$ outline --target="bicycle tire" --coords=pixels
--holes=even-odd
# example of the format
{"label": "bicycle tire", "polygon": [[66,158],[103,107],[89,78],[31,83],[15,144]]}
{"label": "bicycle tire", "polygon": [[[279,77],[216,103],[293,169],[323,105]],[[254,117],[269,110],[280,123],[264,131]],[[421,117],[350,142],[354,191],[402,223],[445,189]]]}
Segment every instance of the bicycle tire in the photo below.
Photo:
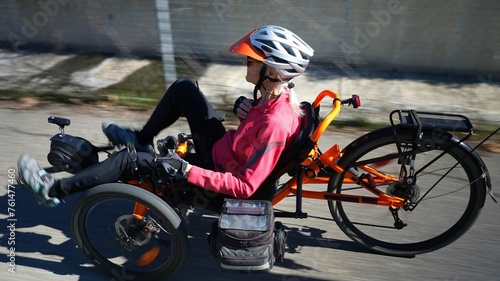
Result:
{"label": "bicycle tire", "polygon": [[[389,220],[394,224],[394,219],[387,207],[372,205],[332,201],[328,202],[330,211],[339,228],[351,239],[361,245],[375,252],[395,256],[412,256],[436,250],[451,243],[460,237],[470,228],[477,218],[484,204],[486,195],[486,186],[481,168],[473,156],[470,147],[453,136],[447,133],[436,134],[436,131],[424,131],[421,140],[422,153],[417,155],[415,159],[424,158],[429,154],[445,154],[429,167],[430,171],[423,177],[418,177],[416,189],[407,193],[415,195],[414,201],[418,201],[425,194],[424,198],[413,211],[397,211],[404,221],[408,221],[408,227],[399,230],[390,227]],[[367,161],[381,155],[388,155],[397,152],[392,126],[363,135],[348,148],[337,164],[343,167],[353,167],[357,161]],[[350,190],[342,185],[344,177],[340,174],[333,175],[328,184],[328,191],[340,193],[362,192],[355,189]],[[445,173],[447,165],[451,168],[453,163],[447,164],[447,160],[458,162],[457,166],[434,188],[428,194],[426,189],[432,186],[432,180],[440,177],[439,173]],[[414,139],[411,131],[398,132],[398,138],[410,142]],[[389,189],[393,190],[398,185],[393,183]],[[399,162],[390,166],[400,167]],[[418,186],[419,181],[424,181],[424,185]],[[449,174],[453,177],[446,183]],[[442,212],[436,209],[442,207]],[[420,234],[424,238],[417,238]],[[446,228],[438,231],[440,227]],[[462,178],[462,174],[467,175]]]}
{"label": "bicycle tire", "polygon": [[[71,225],[74,239],[81,251],[94,265],[118,280],[162,280],[176,273],[183,265],[187,257],[188,247],[187,229],[186,225],[176,211],[157,196],[141,188],[123,183],[110,183],[97,186],[85,192],[75,204],[71,217]],[[104,217],[118,209],[113,206],[116,201],[120,204],[127,205],[127,208],[114,212],[120,214],[132,214],[133,209],[129,207],[137,202],[149,208],[150,215],[157,218],[156,222],[162,227],[160,233],[152,238],[148,242],[158,241],[158,251],[162,250],[170,255],[166,262],[161,261],[159,265],[151,265],[151,270],[143,265],[139,266],[139,260],[134,264],[132,259],[121,264],[111,261],[110,254],[104,253],[97,245],[111,234],[118,235],[112,226],[103,218],[94,216],[100,215]],[[102,244],[107,243],[114,254],[120,253],[118,242],[109,242],[103,241]],[[144,252],[149,248],[145,245],[134,247],[135,250]],[[104,226],[98,228],[91,224],[95,222],[97,226],[102,218]],[[160,236],[168,236],[170,241],[158,240]],[[96,215],[92,215],[95,208],[99,211]],[[98,210],[101,203],[104,210]]]}

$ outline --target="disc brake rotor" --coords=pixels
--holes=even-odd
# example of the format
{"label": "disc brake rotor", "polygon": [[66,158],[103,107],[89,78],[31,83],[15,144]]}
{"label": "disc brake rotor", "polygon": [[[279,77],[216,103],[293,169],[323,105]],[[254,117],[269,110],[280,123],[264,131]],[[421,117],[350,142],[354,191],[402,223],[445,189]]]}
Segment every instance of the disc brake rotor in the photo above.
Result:
{"label": "disc brake rotor", "polygon": [[146,224],[144,219],[137,219],[132,215],[123,215],[118,218],[115,223],[115,230],[119,237],[122,239],[130,240],[134,245],[141,246],[149,242],[151,238],[151,231],[144,231]]}

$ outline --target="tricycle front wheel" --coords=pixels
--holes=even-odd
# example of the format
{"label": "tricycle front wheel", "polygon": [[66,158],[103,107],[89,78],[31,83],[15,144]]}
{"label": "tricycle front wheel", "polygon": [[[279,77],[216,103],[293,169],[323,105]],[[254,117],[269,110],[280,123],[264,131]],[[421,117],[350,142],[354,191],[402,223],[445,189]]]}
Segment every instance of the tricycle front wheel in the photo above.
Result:
{"label": "tricycle front wheel", "polygon": [[[172,275],[182,267],[187,257],[188,247],[187,228],[178,213],[157,196],[143,189],[131,185],[120,183],[111,183],[94,187],[83,194],[74,207],[71,220],[73,236],[82,253],[95,265],[118,280],[162,280]],[[133,214],[134,208],[138,202],[148,210],[143,214]]]}

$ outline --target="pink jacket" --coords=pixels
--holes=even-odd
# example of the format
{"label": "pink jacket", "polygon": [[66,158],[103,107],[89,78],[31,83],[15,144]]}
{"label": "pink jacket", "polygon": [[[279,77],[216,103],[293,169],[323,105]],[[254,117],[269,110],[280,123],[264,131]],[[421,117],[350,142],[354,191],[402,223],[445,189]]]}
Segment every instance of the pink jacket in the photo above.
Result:
{"label": "pink jacket", "polygon": [[193,166],[189,173],[188,182],[205,189],[243,199],[250,197],[259,187],[269,175],[276,164],[281,153],[297,134],[300,128],[300,116],[289,106],[288,95],[284,93],[277,98],[252,108],[249,112],[246,119],[242,120],[237,130],[228,130],[222,138],[215,143],[212,149],[212,155],[217,171],[208,170]]}

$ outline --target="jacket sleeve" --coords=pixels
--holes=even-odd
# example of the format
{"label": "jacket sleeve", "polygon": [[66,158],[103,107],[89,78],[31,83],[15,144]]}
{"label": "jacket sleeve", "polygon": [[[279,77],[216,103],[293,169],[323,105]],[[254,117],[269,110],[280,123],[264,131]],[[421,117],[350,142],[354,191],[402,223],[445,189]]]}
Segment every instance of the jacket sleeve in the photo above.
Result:
{"label": "jacket sleeve", "polygon": [[289,137],[289,132],[290,128],[282,128],[270,126],[265,126],[266,128],[260,131],[258,140],[252,141],[253,152],[239,170],[239,173],[217,172],[193,166],[188,177],[188,182],[195,185],[211,191],[229,195],[241,199],[245,199],[251,196],[259,187],[269,175],[276,164],[281,154],[285,148],[286,141]]}

